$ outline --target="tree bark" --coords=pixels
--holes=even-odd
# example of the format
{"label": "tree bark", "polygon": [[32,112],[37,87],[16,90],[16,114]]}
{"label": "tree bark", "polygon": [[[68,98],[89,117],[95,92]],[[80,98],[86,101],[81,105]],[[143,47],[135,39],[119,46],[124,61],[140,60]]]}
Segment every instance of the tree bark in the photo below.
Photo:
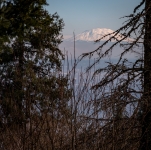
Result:
{"label": "tree bark", "polygon": [[143,113],[141,122],[142,124],[142,132],[140,146],[140,150],[150,150],[151,148],[151,2],[150,0],[146,0],[145,7],[146,12],[145,21],[145,28],[144,45],[144,71],[145,69],[144,76],[144,94],[142,102],[143,102],[143,107],[142,109]]}

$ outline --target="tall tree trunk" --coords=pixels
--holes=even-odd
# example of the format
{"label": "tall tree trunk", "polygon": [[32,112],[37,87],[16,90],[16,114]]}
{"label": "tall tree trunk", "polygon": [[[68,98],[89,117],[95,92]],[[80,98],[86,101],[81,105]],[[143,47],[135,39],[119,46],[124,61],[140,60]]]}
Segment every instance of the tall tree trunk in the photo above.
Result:
{"label": "tall tree trunk", "polygon": [[17,78],[18,76],[17,83],[17,87],[16,89],[18,94],[17,98],[17,102],[18,108],[17,106],[18,110],[16,111],[20,114],[16,114],[19,116],[17,117],[20,125],[22,126],[23,116],[23,104],[22,106],[23,100],[23,86],[22,88],[23,84],[22,86],[23,80],[23,44],[21,43],[19,43],[19,58],[18,62],[19,60],[18,64],[19,62],[18,67],[18,74]]}
{"label": "tall tree trunk", "polygon": [[140,149],[143,150],[150,150],[151,148],[151,2],[150,0],[146,0],[145,8],[146,12],[145,23],[145,28],[144,45],[144,71],[145,69],[144,76],[144,90],[143,103],[143,107],[142,112],[143,110],[143,116],[141,121],[142,123],[142,133],[140,145]]}

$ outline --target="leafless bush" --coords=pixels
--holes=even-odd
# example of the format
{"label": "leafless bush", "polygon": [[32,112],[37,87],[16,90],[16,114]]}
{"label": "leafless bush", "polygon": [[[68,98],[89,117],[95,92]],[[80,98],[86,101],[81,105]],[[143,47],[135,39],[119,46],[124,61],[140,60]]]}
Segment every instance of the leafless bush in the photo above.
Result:
{"label": "leafless bush", "polygon": [[[122,90],[116,89],[117,86],[112,83],[106,91],[105,87],[99,90],[91,90],[91,87],[97,83],[99,79],[96,77],[92,79],[92,75],[94,70],[89,70],[89,72],[84,72],[81,68],[81,71],[77,73],[76,70],[76,65],[72,70],[68,70],[67,69],[68,73],[66,78],[68,82],[68,89],[66,90],[62,87],[64,80],[62,80],[65,72],[57,73],[60,78],[54,81],[59,83],[58,89],[55,89],[55,93],[53,93],[53,89],[48,87],[46,83],[39,91],[45,94],[43,99],[36,98],[29,94],[29,92],[34,89],[30,88],[26,91],[27,101],[25,104],[26,112],[28,112],[28,116],[22,124],[18,124],[15,122],[8,122],[9,118],[1,116],[2,123],[1,130],[1,139],[0,137],[1,145],[1,149],[12,149],[16,150],[23,149],[41,149],[60,150],[77,149],[81,150],[88,149],[93,150],[102,149],[121,149],[121,147],[127,149],[135,149],[132,147],[137,147],[138,143],[133,140],[138,138],[139,132],[138,127],[139,125],[135,118],[137,117],[135,113],[131,113],[126,106],[130,103],[122,97],[121,94],[126,93],[124,86]],[[13,114],[16,119],[21,115],[17,110]],[[40,87],[41,81],[39,81],[35,84]],[[37,102],[40,100],[44,103],[41,105]],[[139,107],[134,104],[134,106],[128,106],[131,107]],[[58,94],[56,98],[54,94]],[[35,101],[34,103],[29,102],[31,101]],[[76,76],[77,78],[75,82]],[[52,82],[48,84],[52,84]],[[129,97],[131,98],[131,94]]]}

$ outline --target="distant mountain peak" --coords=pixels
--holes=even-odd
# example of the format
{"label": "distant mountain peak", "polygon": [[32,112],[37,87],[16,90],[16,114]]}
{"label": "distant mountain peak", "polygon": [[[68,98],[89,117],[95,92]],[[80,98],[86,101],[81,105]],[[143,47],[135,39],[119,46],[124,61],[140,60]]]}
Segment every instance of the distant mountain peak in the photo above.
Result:
{"label": "distant mountain peak", "polygon": [[[99,39],[104,36],[108,34],[110,34],[114,32],[116,32],[110,29],[104,28],[94,28],[96,29],[86,30],[80,34],[76,35],[75,40],[78,41],[94,41]],[[121,40],[124,36],[120,34],[117,34],[116,37],[116,39]],[[107,40],[112,36],[114,35],[109,35],[107,36],[100,41],[105,41]],[[73,41],[73,37],[65,39],[65,41]],[[126,39],[123,41],[127,41],[131,39]],[[116,41],[114,39],[113,38],[112,42]]]}

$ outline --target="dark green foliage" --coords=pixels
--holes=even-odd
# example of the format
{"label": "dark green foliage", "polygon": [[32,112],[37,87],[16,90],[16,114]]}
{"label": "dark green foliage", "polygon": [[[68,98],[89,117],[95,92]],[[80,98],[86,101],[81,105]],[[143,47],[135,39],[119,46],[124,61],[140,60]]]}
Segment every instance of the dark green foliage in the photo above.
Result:
{"label": "dark green foliage", "polygon": [[[1,2],[0,15],[0,68],[0,104],[1,110],[0,114],[2,119],[1,120],[2,123],[15,122],[21,124],[28,119],[33,112],[41,113],[43,109],[53,108],[52,105],[56,106],[63,98],[68,93],[67,86],[67,80],[59,76],[57,72],[61,70],[61,60],[63,56],[62,52],[59,50],[58,46],[61,42],[62,38],[61,32],[64,24],[62,19],[56,14],[51,15],[42,7],[47,4],[45,0],[15,0],[11,1],[5,1]],[[58,91],[61,87],[64,95],[61,97]],[[66,103],[64,99],[64,106]]]}

